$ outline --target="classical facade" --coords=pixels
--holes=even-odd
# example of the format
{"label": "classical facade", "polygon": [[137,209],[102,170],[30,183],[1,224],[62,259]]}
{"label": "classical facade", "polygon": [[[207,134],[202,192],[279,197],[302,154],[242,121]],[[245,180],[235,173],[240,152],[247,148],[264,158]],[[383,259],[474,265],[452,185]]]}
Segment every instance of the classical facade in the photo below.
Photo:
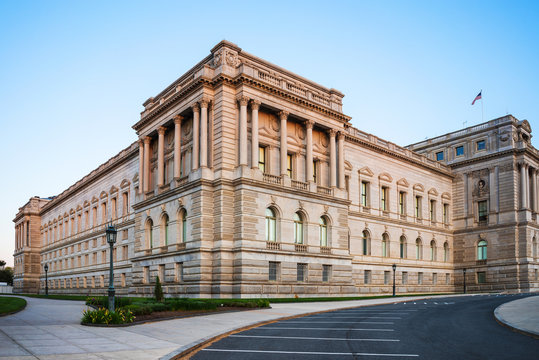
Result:
{"label": "classical facade", "polygon": [[48,265],[49,292],[58,293],[105,294],[108,284],[109,249],[103,228],[110,222],[117,227],[119,236],[113,251],[116,290],[120,295],[150,295],[158,275],[168,296],[213,297],[247,297],[334,296],[391,293],[394,263],[398,293],[461,291],[463,267],[467,269],[467,283],[470,290],[538,290],[536,236],[538,152],[531,145],[529,124],[509,116],[404,148],[352,127],[342,108],[343,94],[334,89],[328,89],[245,52],[236,45],[223,40],[212,49],[212,53],[159,94],[146,100],[140,119],[133,127],[140,139],[56,197],[31,199],[16,214],[15,290],[21,292],[42,292],[45,286],[44,264]]}

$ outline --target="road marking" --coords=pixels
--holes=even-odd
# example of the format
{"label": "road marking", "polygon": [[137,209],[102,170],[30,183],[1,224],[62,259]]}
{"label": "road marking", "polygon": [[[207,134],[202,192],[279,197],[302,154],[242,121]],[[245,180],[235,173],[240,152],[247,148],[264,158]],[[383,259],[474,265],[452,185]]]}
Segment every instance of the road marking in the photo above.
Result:
{"label": "road marking", "polygon": [[368,353],[348,353],[326,352],[310,352],[288,351],[280,351],[258,350],[253,350],[231,349],[224,349],[206,348],[201,351],[224,352],[252,353],[282,354],[289,354],[312,355],[317,355],[340,356],[363,356],[396,357],[418,357],[418,354],[396,354]]}
{"label": "road marking", "polygon": [[[392,317],[372,316],[324,316],[323,318],[329,318],[336,319],[340,318],[345,319],[355,318],[372,319],[403,319],[400,317]],[[321,316],[320,316],[316,318],[321,318],[323,317]]]}
{"label": "road marking", "polygon": [[265,327],[259,327],[256,329],[262,329],[283,330],[333,330],[354,331],[395,331],[392,329],[367,329],[359,328],[361,329],[341,328],[316,328],[294,327],[267,327],[263,326]]}
{"label": "road marking", "polygon": [[257,338],[280,339],[289,339],[312,340],[336,341],[370,341],[377,342],[375,341],[382,342],[398,342],[401,340],[395,339],[361,339],[339,338],[332,338],[310,337],[278,336],[269,336],[247,335],[230,335],[229,337],[252,338]]}
{"label": "road marking", "polygon": [[360,324],[358,323],[365,324],[381,324],[390,325],[395,323],[393,322],[381,322],[353,321],[296,321],[292,320],[290,321],[286,321],[286,323],[351,323]]}

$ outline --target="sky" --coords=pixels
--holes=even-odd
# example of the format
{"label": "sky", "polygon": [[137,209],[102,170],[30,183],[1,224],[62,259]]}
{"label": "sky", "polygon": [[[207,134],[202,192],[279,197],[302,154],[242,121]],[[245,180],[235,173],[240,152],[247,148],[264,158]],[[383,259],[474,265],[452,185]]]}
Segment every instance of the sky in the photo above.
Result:
{"label": "sky", "polygon": [[[400,145],[406,145],[508,114],[527,120],[539,133],[539,2],[513,1],[279,1],[105,1],[50,1],[2,0],[0,6],[0,125],[3,132],[0,143],[0,188],[2,199],[0,206],[0,258],[13,265],[15,213],[33,196],[47,197],[58,194],[137,139],[136,132],[130,127],[140,119],[143,101],[158,93],[210,53],[210,49],[224,38],[248,52],[329,88],[344,92],[343,111],[351,117],[353,126]],[[483,96],[483,115],[481,102],[470,104],[481,89]],[[539,148],[539,140],[532,138],[533,145]]]}

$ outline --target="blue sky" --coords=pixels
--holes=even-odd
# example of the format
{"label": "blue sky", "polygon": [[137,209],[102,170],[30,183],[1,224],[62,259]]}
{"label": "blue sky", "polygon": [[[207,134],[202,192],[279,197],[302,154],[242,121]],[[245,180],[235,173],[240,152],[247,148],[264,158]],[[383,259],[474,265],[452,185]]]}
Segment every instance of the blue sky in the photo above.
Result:
{"label": "blue sky", "polygon": [[138,138],[131,127],[138,119],[144,100],[156,94],[208,54],[213,46],[223,38],[234,42],[246,51],[330,88],[335,88],[344,93],[344,112],[353,117],[352,124],[356,127],[401,145],[405,145],[481,122],[481,104],[469,105],[477,93],[483,89],[485,121],[510,113],[521,119],[528,119],[533,129],[539,128],[539,3],[518,1],[330,1],[206,1],[202,2],[156,1],[0,1],[0,123],[4,134],[0,146],[3,174],[0,178],[2,201],[0,208],[0,258],[12,264],[14,234],[12,218],[29,197],[56,195]]}

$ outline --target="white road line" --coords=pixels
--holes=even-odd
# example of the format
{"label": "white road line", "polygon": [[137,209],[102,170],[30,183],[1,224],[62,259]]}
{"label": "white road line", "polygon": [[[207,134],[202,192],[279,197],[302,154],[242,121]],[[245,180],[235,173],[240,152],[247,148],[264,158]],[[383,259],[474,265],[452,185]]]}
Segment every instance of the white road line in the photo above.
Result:
{"label": "white road line", "polygon": [[282,330],[333,330],[354,331],[395,331],[392,329],[367,329],[361,328],[357,329],[345,328],[323,328],[301,327],[269,327],[263,326],[265,327],[259,327],[255,329],[259,330],[261,329]]}
{"label": "white road line", "polygon": [[317,355],[340,356],[368,356],[391,357],[418,357],[418,354],[396,354],[368,353],[348,353],[326,352],[310,352],[288,351],[280,351],[258,350],[252,350],[230,349],[224,349],[206,348],[201,351],[220,352],[227,352],[250,353],[256,353],[279,354],[287,354],[310,355]]}
{"label": "white road line", "polygon": [[327,316],[321,317],[323,316],[319,316],[315,318],[326,318],[339,319],[339,318],[346,319],[355,318],[374,319],[403,319],[400,317],[393,317],[373,316]]}
{"label": "white road line", "polygon": [[290,320],[285,322],[288,324],[291,323],[304,323],[302,324],[311,323],[345,323],[364,324],[379,324],[390,325],[395,323],[393,322],[382,322],[354,321],[298,321]]}
{"label": "white road line", "polygon": [[398,342],[401,340],[395,339],[361,339],[339,338],[332,338],[310,337],[298,337],[290,336],[292,337],[284,336],[269,336],[247,335],[231,335],[228,337],[251,338],[257,338],[280,339],[290,339],[309,340],[313,340],[336,341],[362,341],[385,342]]}

